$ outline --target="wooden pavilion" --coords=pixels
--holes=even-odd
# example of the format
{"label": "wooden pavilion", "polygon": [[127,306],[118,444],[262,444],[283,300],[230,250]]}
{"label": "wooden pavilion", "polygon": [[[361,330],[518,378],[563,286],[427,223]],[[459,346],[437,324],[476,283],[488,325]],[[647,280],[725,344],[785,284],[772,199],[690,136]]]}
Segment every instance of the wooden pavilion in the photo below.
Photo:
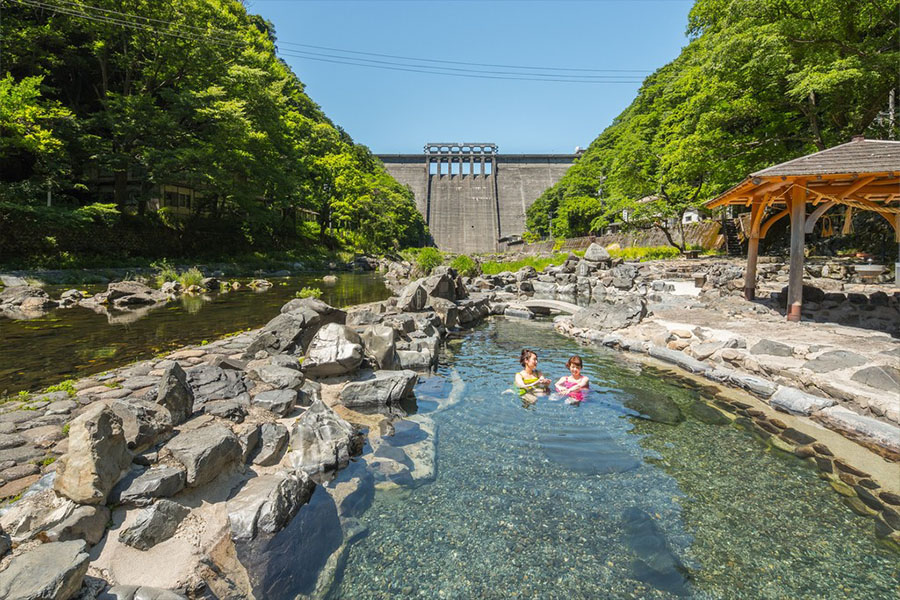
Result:
{"label": "wooden pavilion", "polygon": [[[886,219],[894,229],[896,241],[900,242],[900,142],[880,140],[867,140],[860,136],[847,143],[782,163],[751,174],[745,180],[706,204],[709,209],[732,205],[751,207],[751,212],[747,267],[745,273],[745,297],[751,300],[755,297],[757,260],[759,240],[764,238],[774,223],[786,216],[790,216],[791,239],[787,319],[799,322],[801,313],[805,234],[812,233],[816,222],[829,210],[837,208],[845,211],[844,229],[846,233],[854,210],[874,211]],[[807,215],[807,206],[813,207]]]}

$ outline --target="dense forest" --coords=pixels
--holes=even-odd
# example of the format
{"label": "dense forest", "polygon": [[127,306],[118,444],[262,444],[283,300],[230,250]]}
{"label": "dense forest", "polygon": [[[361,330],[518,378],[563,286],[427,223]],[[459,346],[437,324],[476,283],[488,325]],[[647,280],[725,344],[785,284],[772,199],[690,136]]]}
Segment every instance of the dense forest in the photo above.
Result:
{"label": "dense forest", "polygon": [[897,85],[900,60],[900,1],[890,0],[697,0],[689,14],[688,32],[690,41],[677,58],[646,79],[633,103],[600,134],[558,184],[546,191],[529,209],[527,223],[531,236],[573,237],[599,231],[628,213],[630,226],[665,228],[671,244],[680,247],[684,241],[666,225],[740,181],[752,171],[849,141],[854,134],[879,139],[897,139],[898,129],[889,109]]}
{"label": "dense forest", "polygon": [[302,82],[276,54],[276,35],[271,24],[247,11],[238,0],[90,0],[14,0],[3,2],[0,88],[0,260],[61,267],[83,255],[185,256],[226,254],[283,248],[346,248],[373,252],[421,244],[427,232],[409,191],[389,176],[375,156],[332,123],[306,94]]}

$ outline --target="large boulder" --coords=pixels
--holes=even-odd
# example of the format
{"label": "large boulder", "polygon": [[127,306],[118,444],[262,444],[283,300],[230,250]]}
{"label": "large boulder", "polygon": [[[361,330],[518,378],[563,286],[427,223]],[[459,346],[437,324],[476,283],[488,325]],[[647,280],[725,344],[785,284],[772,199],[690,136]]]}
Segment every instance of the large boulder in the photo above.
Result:
{"label": "large boulder", "polygon": [[[304,376],[302,372],[293,368],[281,366],[274,364],[268,364],[254,369],[255,376],[262,382],[280,390],[292,390],[297,391],[302,387],[304,380]],[[336,327],[344,327],[340,325],[333,325]]]}
{"label": "large boulder", "polygon": [[168,409],[163,405],[146,400],[130,397],[115,401],[110,406],[111,410],[121,419],[125,437],[128,447],[133,452],[139,452],[155,444],[160,437],[170,432],[173,426],[172,416]]}
{"label": "large boulder", "polygon": [[48,294],[40,288],[24,285],[7,287],[0,292],[0,316],[5,316],[14,319],[24,319],[36,317],[57,306],[57,302],[51,300]]}
{"label": "large boulder", "polygon": [[359,367],[363,356],[361,339],[353,330],[346,326],[334,323],[330,323],[321,328],[313,338],[309,346],[303,368],[306,374],[313,376],[330,376],[339,375],[351,372]]}
{"label": "large boulder", "polygon": [[458,308],[455,302],[441,298],[431,298],[428,303],[432,309],[439,318],[444,328],[451,329],[457,326],[458,322]]}
{"label": "large boulder", "polygon": [[253,458],[253,464],[261,466],[270,466],[278,463],[289,439],[289,433],[286,427],[279,423],[264,423],[261,427],[260,434],[259,447],[257,452]]}
{"label": "large boulder", "polygon": [[365,356],[379,369],[391,369],[396,362],[397,358],[396,354],[395,331],[394,329],[385,325],[377,324],[373,324],[366,327],[360,335],[364,350]]}
{"label": "large boulder", "polygon": [[311,475],[320,472],[344,467],[348,464],[350,456],[360,451],[362,442],[354,427],[342,419],[330,408],[317,399],[294,424],[291,431],[291,451],[288,456],[290,463],[295,470],[303,471]]}
{"label": "large boulder", "polygon": [[121,418],[105,405],[98,404],[91,406],[69,424],[68,452],[57,461],[57,476],[54,483],[56,491],[78,503],[87,504],[103,504],[124,470],[131,462]]}
{"label": "large boulder", "polygon": [[331,323],[343,324],[346,320],[346,312],[336,309],[315,298],[294,299],[283,306],[280,314],[266,324],[247,348],[244,355],[251,357],[261,350],[273,354],[283,353],[300,354],[306,351],[313,337],[322,326]]}
{"label": "large boulder", "polygon": [[422,288],[425,290],[426,294],[429,298],[442,298],[451,301],[456,301],[456,287],[454,279],[448,274],[433,275],[420,280]]}
{"label": "large boulder", "polygon": [[347,383],[340,392],[341,402],[348,407],[366,407],[383,406],[394,404],[411,394],[418,378],[415,372],[410,370],[392,371],[364,371],[357,380]]}
{"label": "large boulder", "polygon": [[8,534],[8,539],[17,545],[38,537],[43,541],[62,542],[81,538],[92,545],[98,543],[103,536],[109,519],[109,510],[104,506],[78,504],[69,499],[55,493],[50,488],[39,492],[29,494],[6,508],[0,518],[0,528]]}
{"label": "large boulder", "polygon": [[186,482],[189,487],[200,486],[212,480],[221,472],[242,459],[242,447],[237,437],[230,428],[217,424],[212,424],[193,430],[183,431],[167,443],[164,448],[176,460],[184,466],[186,471]]}
{"label": "large boulder", "polygon": [[192,415],[194,407],[194,394],[187,382],[186,374],[178,363],[172,363],[165,370],[159,384],[156,399],[157,404],[164,406],[170,413],[173,425],[178,425],[186,421]]}
{"label": "large boulder", "polygon": [[80,540],[74,540],[65,542],[45,543],[12,559],[6,569],[0,573],[0,597],[9,600],[67,600],[75,595],[80,589],[89,564],[89,558],[85,542]]}
{"label": "large boulder", "polygon": [[609,252],[602,246],[596,243],[592,243],[585,252],[584,257],[585,260],[593,262],[609,262],[611,259]]}
{"label": "large boulder", "polygon": [[292,411],[297,402],[299,394],[297,390],[289,389],[283,390],[275,390],[265,391],[258,394],[253,398],[252,403],[280,417],[284,417]]}
{"label": "large boulder", "polygon": [[637,270],[635,266],[627,264],[621,264],[621,265],[614,267],[611,272],[612,278],[612,286],[620,289],[627,290],[633,287],[635,279],[637,275]]}
{"label": "large boulder", "polygon": [[397,305],[398,309],[404,312],[413,312],[422,310],[426,306],[428,295],[426,291],[422,286],[420,281],[413,281],[406,286],[402,291],[397,301]]}
{"label": "large boulder", "polygon": [[237,398],[247,391],[247,387],[242,370],[234,368],[242,365],[223,359],[214,364],[205,364],[194,366],[186,371],[187,382],[194,393],[194,404],[203,404],[209,401]]}
{"label": "large boulder", "polygon": [[264,475],[250,480],[227,504],[227,509],[232,538],[238,541],[248,541],[254,539],[259,532],[274,534],[281,530],[296,514],[302,505],[309,500],[315,485],[304,472],[295,472],[281,471],[277,473]]}
{"label": "large boulder", "polygon": [[143,509],[138,514],[133,524],[120,532],[119,539],[122,543],[140,550],[147,550],[159,543],[168,539],[174,535],[183,519],[190,513],[190,509],[170,500],[161,499],[151,506]]}
{"label": "large boulder", "polygon": [[592,329],[602,331],[616,330],[630,325],[639,323],[647,314],[645,302],[640,297],[632,296],[620,303],[599,303],[580,310],[573,315],[572,321],[575,326],[584,329]]}
{"label": "large boulder", "polygon": [[119,504],[141,506],[148,505],[156,499],[174,496],[184,488],[186,480],[184,468],[163,466],[131,474],[120,482],[112,492],[111,499]]}

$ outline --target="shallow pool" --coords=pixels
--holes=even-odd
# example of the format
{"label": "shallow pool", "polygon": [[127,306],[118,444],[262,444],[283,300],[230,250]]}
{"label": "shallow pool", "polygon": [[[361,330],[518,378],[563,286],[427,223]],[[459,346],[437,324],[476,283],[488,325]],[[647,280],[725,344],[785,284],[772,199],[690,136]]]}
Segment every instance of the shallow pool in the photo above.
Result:
{"label": "shallow pool", "polygon": [[[554,332],[550,324],[498,319],[481,326],[449,346],[436,378],[419,385],[418,412],[435,425],[436,469],[434,479],[376,491],[371,506],[358,518],[367,535],[353,544],[329,596],[336,598],[817,598],[897,598],[900,570],[897,555],[877,544],[871,519],[855,515],[810,466],[757,440],[704,402],[711,390],[660,377],[602,349],[586,349]],[[522,346],[536,349],[540,357],[539,368],[555,379],[563,374],[565,361],[574,352],[583,356],[593,390],[585,403],[572,405],[546,398],[525,406],[517,395],[506,394]],[[324,561],[295,560],[268,574],[285,584],[270,589],[282,598],[311,592],[312,577],[298,577],[292,586],[284,571],[304,572]],[[629,405],[655,415],[662,423],[640,418]],[[403,450],[403,436],[392,444]],[[361,460],[350,469],[360,469],[367,463]],[[674,414],[666,398],[678,405]]]}

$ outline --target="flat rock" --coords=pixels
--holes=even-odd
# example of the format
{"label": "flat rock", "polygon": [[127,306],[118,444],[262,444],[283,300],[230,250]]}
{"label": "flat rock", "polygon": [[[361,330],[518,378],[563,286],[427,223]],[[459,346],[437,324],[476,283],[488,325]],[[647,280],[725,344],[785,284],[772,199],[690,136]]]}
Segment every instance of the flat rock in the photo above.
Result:
{"label": "flat rock", "polygon": [[40,479],[40,474],[35,474],[23,478],[8,482],[1,486],[0,487],[0,499],[3,499],[17,496],[23,492]]}
{"label": "flat rock", "polygon": [[[259,380],[272,386],[278,389],[283,389],[298,390],[302,387],[304,380],[303,373],[293,368],[284,367],[275,365],[266,365],[254,370]],[[337,327],[344,327],[340,325],[334,325]]]}
{"label": "flat rock", "polygon": [[214,416],[237,423],[242,423],[247,414],[247,410],[245,406],[236,400],[218,400],[205,403],[203,409],[205,413]]}
{"label": "flat rock", "polygon": [[85,542],[81,540],[41,544],[33,549],[13,558],[6,569],[0,573],[0,598],[11,600],[68,600],[78,592],[88,568],[89,558]]}
{"label": "flat rock", "polygon": [[186,482],[189,487],[200,486],[214,479],[220,472],[241,460],[242,449],[238,439],[230,428],[217,424],[211,424],[195,430],[184,431],[176,436],[165,445],[164,449],[186,468]]}
{"label": "flat rock", "polygon": [[855,413],[846,408],[837,405],[823,409],[816,415],[816,419],[837,430],[885,448],[896,454],[900,454],[900,428],[894,425],[880,421],[874,418]]}
{"label": "flat rock", "polygon": [[781,386],[769,399],[769,403],[774,407],[790,413],[808,416],[813,413],[835,404],[835,400],[816,396],[794,388],[785,386]]}
{"label": "flat rock", "polygon": [[283,306],[280,314],[266,324],[247,347],[245,356],[252,357],[260,350],[273,354],[285,353],[298,354],[305,352],[316,332],[327,323],[346,323],[346,312],[335,309],[317,298],[293,299]]}
{"label": "flat rock", "polygon": [[0,434],[0,450],[18,447],[23,445],[27,442],[22,435],[14,433],[10,433],[6,434]]}
{"label": "flat rock", "polygon": [[860,369],[851,376],[851,380],[877,389],[895,393],[895,401],[899,392],[900,394],[900,369],[886,365],[877,365]]}
{"label": "flat rock", "polygon": [[752,354],[761,354],[785,357],[789,357],[793,356],[793,348],[790,346],[782,343],[764,339],[762,339],[749,349]]}
{"label": "flat rock", "polygon": [[90,545],[96,545],[104,537],[110,517],[110,510],[105,506],[77,505],[66,517],[41,533],[41,537],[47,541],[58,542],[77,540],[84,540]]}
{"label": "flat rock", "polygon": [[775,393],[778,387],[775,383],[763,378],[734,371],[729,376],[728,381],[733,384],[745,389],[758,396],[764,398],[769,398]]}
{"label": "flat rock", "polygon": [[346,407],[383,406],[396,403],[411,394],[418,378],[415,372],[411,370],[391,371],[380,370],[361,372],[359,377],[355,380],[346,384],[340,392],[341,401]]}
{"label": "flat rock", "polygon": [[253,397],[252,402],[253,404],[271,412],[280,417],[284,417],[292,411],[297,402],[299,392],[292,389],[285,389],[283,390],[273,390],[262,392]]}
{"label": "flat rock", "polygon": [[147,550],[157,544],[170,538],[177,530],[182,520],[190,513],[190,509],[168,499],[160,499],[150,507],[142,509],[138,514],[133,524],[119,534],[119,540],[123,543],[140,550]]}
{"label": "flat rock", "polygon": [[842,369],[862,366],[868,364],[869,360],[858,354],[845,350],[834,350],[822,354],[816,358],[805,363],[804,367],[816,373],[826,373],[837,370]]}
{"label": "flat rock", "polygon": [[186,472],[184,468],[164,466],[148,469],[142,472],[135,472],[126,478],[116,486],[111,495],[111,500],[120,504],[130,504],[141,506],[149,504],[158,498],[167,498],[175,495],[184,489],[186,481]]}

